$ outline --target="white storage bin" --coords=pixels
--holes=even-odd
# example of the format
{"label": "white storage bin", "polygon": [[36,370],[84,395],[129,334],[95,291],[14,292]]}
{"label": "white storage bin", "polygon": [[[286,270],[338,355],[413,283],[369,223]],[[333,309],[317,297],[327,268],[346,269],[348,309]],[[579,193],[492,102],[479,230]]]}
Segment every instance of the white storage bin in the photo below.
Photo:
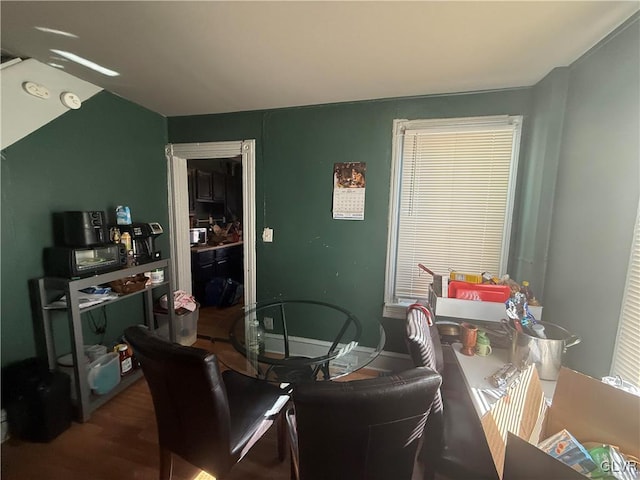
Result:
{"label": "white storage bin", "polygon": [[90,364],[88,374],[88,382],[94,393],[101,395],[110,392],[120,381],[120,375],[119,354],[115,352],[111,352],[102,356]]}
{"label": "white storage bin", "polygon": [[85,345],[84,348],[85,355],[89,358],[90,361],[94,361],[107,353],[107,347],[99,344],[93,345]]}
{"label": "white storage bin", "polygon": [[[186,346],[191,346],[197,341],[197,324],[199,316],[199,303],[193,313],[183,309],[175,312],[174,319],[174,329],[176,342]],[[157,307],[154,311],[155,318],[158,326],[157,331],[160,336],[169,340],[168,311]]]}

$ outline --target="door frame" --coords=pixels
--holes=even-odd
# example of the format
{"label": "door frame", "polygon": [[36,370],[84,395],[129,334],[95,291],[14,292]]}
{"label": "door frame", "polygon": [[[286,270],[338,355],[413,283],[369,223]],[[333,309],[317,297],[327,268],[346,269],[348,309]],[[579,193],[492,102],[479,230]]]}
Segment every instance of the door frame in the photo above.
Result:
{"label": "door frame", "polygon": [[167,144],[165,151],[167,160],[170,251],[171,257],[173,283],[176,289],[191,293],[191,270],[187,168],[187,160],[198,159],[221,159],[242,156],[243,240],[243,267],[245,307],[256,304],[256,256],[255,251],[256,241],[255,194],[255,139],[238,141]]}

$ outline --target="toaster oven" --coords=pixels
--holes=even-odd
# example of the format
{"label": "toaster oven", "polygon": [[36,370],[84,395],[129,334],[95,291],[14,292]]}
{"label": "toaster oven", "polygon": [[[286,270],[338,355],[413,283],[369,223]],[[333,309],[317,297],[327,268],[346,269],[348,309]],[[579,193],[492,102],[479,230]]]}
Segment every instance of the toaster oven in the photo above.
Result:
{"label": "toaster oven", "polygon": [[123,244],[108,244],[99,246],[78,248],[70,247],[50,247],[45,249],[44,254],[44,268],[47,276],[61,277],[65,278],[84,277],[115,270],[125,267],[127,260],[127,253]]}

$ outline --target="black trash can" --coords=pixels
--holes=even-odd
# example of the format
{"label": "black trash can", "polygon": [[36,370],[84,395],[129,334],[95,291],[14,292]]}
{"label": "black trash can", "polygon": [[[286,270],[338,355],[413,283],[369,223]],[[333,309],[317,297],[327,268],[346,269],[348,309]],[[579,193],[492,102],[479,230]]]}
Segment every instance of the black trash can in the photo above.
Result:
{"label": "black trash can", "polygon": [[56,371],[49,371],[45,362],[36,358],[30,358],[25,360],[11,364],[2,369],[2,404],[7,413],[7,418],[11,435],[24,440],[35,442],[49,442],[71,426],[72,407],[70,397],[70,377],[64,373]]}

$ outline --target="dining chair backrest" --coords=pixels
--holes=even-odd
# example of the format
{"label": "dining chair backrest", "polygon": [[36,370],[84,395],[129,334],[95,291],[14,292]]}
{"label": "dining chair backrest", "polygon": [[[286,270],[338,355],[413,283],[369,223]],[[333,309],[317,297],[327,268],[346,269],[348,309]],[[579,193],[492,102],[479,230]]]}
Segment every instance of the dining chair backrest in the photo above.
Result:
{"label": "dining chair backrest", "polygon": [[224,472],[230,469],[236,462],[230,452],[230,414],[225,385],[219,370],[216,356],[202,349],[184,346],[169,342],[154,335],[143,328],[138,326],[128,328],[125,333],[126,340],[133,347],[137,360],[141,363],[144,374],[150,389],[154,405],[160,446],[177,454],[189,462],[208,471]]}
{"label": "dining chair backrest", "polygon": [[415,366],[426,366],[435,370],[442,374],[444,367],[442,348],[439,333],[434,320],[434,316],[431,310],[428,306],[419,304],[414,304],[408,307],[406,315],[406,341],[408,350]]}
{"label": "dining chair backrest", "polygon": [[[406,341],[409,352],[415,367],[423,366],[436,370],[442,375],[444,371],[444,365],[442,348],[437,328],[433,320],[433,316],[430,309],[426,306],[418,304],[414,304],[407,308],[406,329]],[[424,478],[433,478],[444,447],[445,426],[444,411],[444,406],[441,389],[437,389],[425,430],[425,436],[421,454],[421,465],[426,473]]]}
{"label": "dining chair backrest", "polygon": [[299,476],[301,480],[327,479],[374,480],[380,479],[409,480],[412,475],[416,456],[433,398],[441,383],[441,376],[432,369],[422,367],[395,374],[369,379],[346,382],[320,382],[300,384],[294,388],[293,397],[296,423]]}
{"label": "dining chair backrest", "polygon": [[[433,479],[439,474],[447,478],[472,478],[482,480],[495,478],[495,470],[483,430],[467,391],[463,378],[454,358],[444,361],[444,352],[431,310],[426,306],[416,304],[408,307],[406,319],[406,341],[409,352],[415,366],[425,366],[437,369],[443,378],[443,383],[436,395],[427,422],[422,449],[419,455],[418,463],[424,474],[423,479]],[[448,357],[455,356],[454,352],[447,350]]]}

